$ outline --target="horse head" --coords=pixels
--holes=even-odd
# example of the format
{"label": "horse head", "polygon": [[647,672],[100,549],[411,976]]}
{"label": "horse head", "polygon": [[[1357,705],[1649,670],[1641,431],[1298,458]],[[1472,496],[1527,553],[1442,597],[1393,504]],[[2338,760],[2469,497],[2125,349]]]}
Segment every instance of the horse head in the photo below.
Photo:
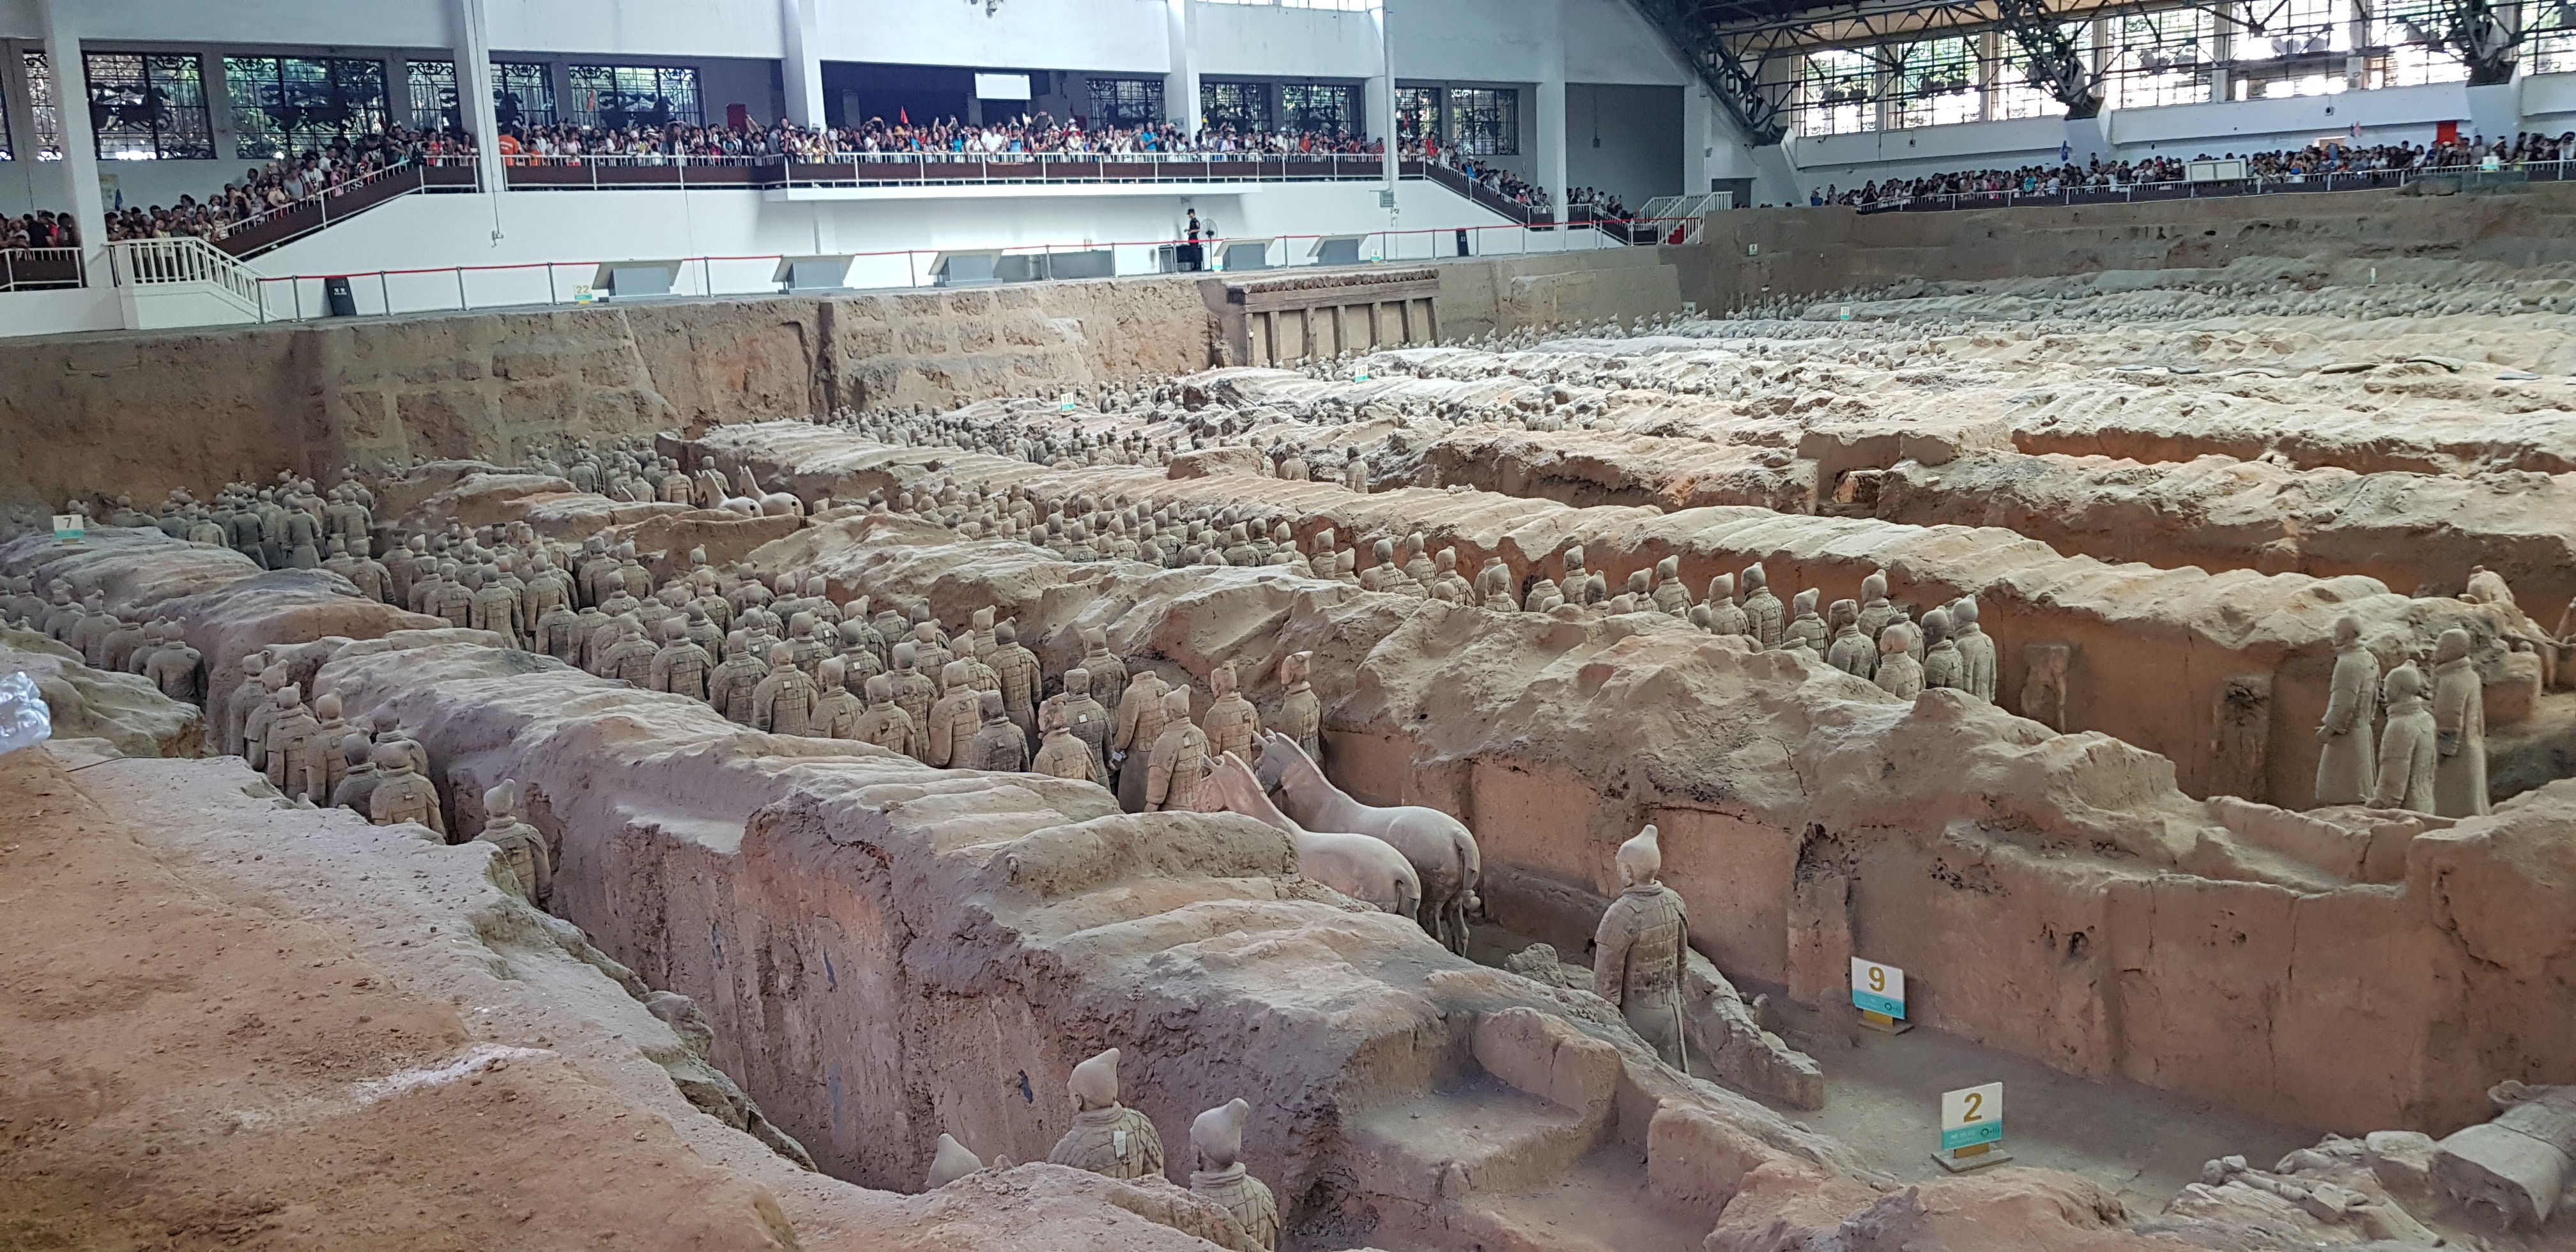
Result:
{"label": "horse head", "polygon": [[1292,739],[1276,731],[1265,731],[1262,735],[1262,748],[1258,764],[1258,780],[1266,792],[1278,788],[1291,775],[1294,765],[1304,760],[1302,752]]}
{"label": "horse head", "polygon": [[1252,768],[1230,750],[1215,757],[1210,771],[1202,783],[1201,811],[1224,811],[1266,820],[1263,809],[1270,807]]}

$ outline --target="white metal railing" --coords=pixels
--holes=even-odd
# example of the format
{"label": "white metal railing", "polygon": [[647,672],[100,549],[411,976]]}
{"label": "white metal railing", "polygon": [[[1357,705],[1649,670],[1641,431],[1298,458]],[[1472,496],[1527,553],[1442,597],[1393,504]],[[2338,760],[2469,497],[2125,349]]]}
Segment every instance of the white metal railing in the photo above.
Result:
{"label": "white metal railing", "polygon": [[[611,298],[587,289],[602,262],[582,260],[262,277],[261,320],[270,321],[553,305]],[[1621,222],[1421,228],[1329,237],[1358,239],[1357,256],[1361,265],[1605,250],[1635,244],[1687,242],[1697,237],[1698,219],[1640,219]],[[778,253],[746,256],[692,256],[678,261],[669,295],[650,299],[782,293],[775,277]],[[1110,277],[1174,272],[1185,240],[1143,240],[1007,246],[995,251],[1028,260],[1109,252]],[[917,248],[851,254],[844,290],[895,290],[946,285],[934,268],[942,250]],[[1269,239],[1260,265],[1236,273],[1298,274],[1317,266],[1314,246],[1324,235],[1285,235]],[[1200,243],[1211,261],[1230,252],[1227,240],[1211,238]],[[334,312],[334,284],[342,284],[339,310]]]}
{"label": "white metal railing", "polygon": [[85,250],[78,247],[0,249],[0,291],[11,291],[56,288],[76,288],[84,285],[85,267]]}
{"label": "white metal railing", "polygon": [[319,209],[321,217],[327,221],[333,202],[387,181],[402,178],[417,179],[426,160],[408,157],[400,161],[375,169],[250,215],[221,223],[216,228],[214,237],[219,239],[245,233],[306,209]]}
{"label": "white metal railing", "polygon": [[[771,188],[1088,182],[1105,183],[1362,181],[1383,178],[1385,157],[1375,154],[1227,151],[1031,152],[845,150],[780,154],[520,153],[500,157],[512,190],[584,189],[601,190],[686,186]],[[469,165],[471,156],[451,155],[422,159],[429,166]],[[1407,177],[1420,176],[1419,162],[1405,157]]]}
{"label": "white metal railing", "polygon": [[188,283],[210,284],[239,300],[246,309],[258,310],[261,300],[261,278],[254,271],[202,239],[191,236],[117,241],[109,245],[117,285],[143,287]]}

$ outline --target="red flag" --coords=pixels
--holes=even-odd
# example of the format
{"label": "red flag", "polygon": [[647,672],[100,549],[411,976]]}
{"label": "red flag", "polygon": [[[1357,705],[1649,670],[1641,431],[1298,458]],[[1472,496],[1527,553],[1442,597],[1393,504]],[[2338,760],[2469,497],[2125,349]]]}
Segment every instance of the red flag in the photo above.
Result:
{"label": "red flag", "polygon": [[903,108],[899,107],[899,125],[903,125],[908,126],[908,110]]}

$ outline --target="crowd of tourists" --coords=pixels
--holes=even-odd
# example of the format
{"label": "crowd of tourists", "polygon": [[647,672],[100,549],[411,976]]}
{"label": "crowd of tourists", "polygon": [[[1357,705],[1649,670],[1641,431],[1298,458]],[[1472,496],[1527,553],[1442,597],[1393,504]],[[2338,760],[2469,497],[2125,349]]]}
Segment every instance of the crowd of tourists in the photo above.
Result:
{"label": "crowd of tourists", "polygon": [[278,157],[202,200],[183,194],[175,206],[113,208],[106,217],[110,241],[188,236],[217,240],[246,223],[309,198],[332,193],[377,171],[423,157],[473,152],[469,137],[448,131],[414,132],[394,123],[383,130],[350,137],[335,137],[320,148]]}
{"label": "crowd of tourists", "polygon": [[916,124],[901,113],[894,123],[874,117],[859,125],[821,128],[778,123],[762,127],[736,128],[675,123],[662,127],[524,126],[504,128],[504,160],[590,156],[783,157],[812,162],[944,154],[968,156],[1185,153],[1204,154],[1238,153],[1276,155],[1367,154],[1378,150],[1375,143],[1362,137],[1318,130],[1263,132],[1213,125],[1192,136],[1173,123],[1097,127],[1040,113],[997,122],[974,123],[955,118]]}
{"label": "crowd of tourists", "polygon": [[[977,124],[955,119],[922,124],[873,118],[858,127],[812,128],[783,124],[745,128],[675,122],[660,126],[515,125],[502,127],[504,162],[599,156],[777,158],[816,161],[938,153],[992,157],[1020,153],[1362,155],[1378,151],[1376,142],[1357,136],[1309,130],[1258,134],[1220,125],[1191,136],[1173,123],[1097,128],[1040,114],[1005,122]],[[447,130],[415,132],[396,125],[274,160],[204,199],[184,194],[175,205],[117,207],[107,215],[110,240],[192,236],[216,240],[269,213],[340,189],[377,171],[409,160],[471,157],[478,150],[470,134]],[[71,226],[69,216],[46,213],[4,220],[9,248],[65,246]]]}
{"label": "crowd of tourists", "polygon": [[[2397,143],[2374,145],[2322,142],[2300,149],[2194,159],[2246,160],[2248,176],[2267,181],[2295,183],[2324,176],[2447,169],[2505,170],[2556,162],[2576,151],[2576,131],[2553,137],[2525,132],[2509,142],[2479,138],[2430,144]],[[1965,171],[1871,182],[1849,191],[1831,185],[1810,193],[1810,206],[1842,205],[1866,208],[1896,207],[1924,198],[2010,194],[2050,196],[2065,192],[2103,191],[2182,182],[2188,177],[2188,160],[2173,156],[2107,161],[2096,158],[2081,166],[2070,163]]]}

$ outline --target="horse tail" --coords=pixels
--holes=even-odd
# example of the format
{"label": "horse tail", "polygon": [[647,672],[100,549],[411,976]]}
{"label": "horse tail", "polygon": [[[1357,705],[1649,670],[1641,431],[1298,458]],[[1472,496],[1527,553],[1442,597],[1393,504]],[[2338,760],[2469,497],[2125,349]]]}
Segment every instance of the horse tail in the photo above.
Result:
{"label": "horse tail", "polygon": [[1481,869],[1481,856],[1479,847],[1471,831],[1462,823],[1457,823],[1452,841],[1461,869],[1461,890],[1467,894],[1475,894],[1480,883]]}
{"label": "horse tail", "polygon": [[1419,922],[1419,910],[1421,899],[1421,890],[1418,880],[1407,865],[1405,871],[1395,875],[1394,890],[1398,904],[1397,915]]}

